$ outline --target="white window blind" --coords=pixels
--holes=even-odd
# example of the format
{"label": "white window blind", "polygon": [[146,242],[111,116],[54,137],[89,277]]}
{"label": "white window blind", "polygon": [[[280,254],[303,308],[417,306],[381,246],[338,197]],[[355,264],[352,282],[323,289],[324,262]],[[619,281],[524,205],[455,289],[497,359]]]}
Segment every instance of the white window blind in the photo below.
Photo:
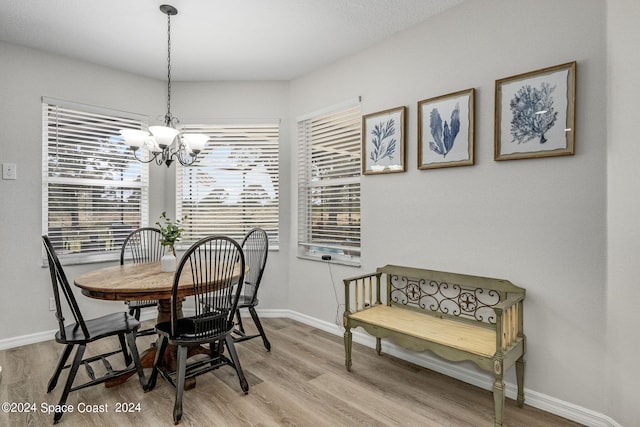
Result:
{"label": "white window blind", "polygon": [[185,216],[183,237],[179,247],[184,248],[203,237],[214,234],[223,234],[240,241],[251,228],[261,227],[268,233],[270,249],[278,249],[279,241],[279,122],[253,124],[182,125],[183,132],[203,133],[209,135],[209,141],[193,166],[176,168],[176,213],[179,218]]}
{"label": "white window blind", "polygon": [[140,129],[144,126],[143,116],[43,97],[43,167],[42,171],[43,191],[43,233],[49,236],[61,261],[66,264],[91,262],[118,259],[121,245],[129,232],[147,224],[148,212],[148,165],[137,162],[119,137],[119,129],[127,128]]}
{"label": "white window blind", "polygon": [[298,256],[306,258],[319,259],[324,255],[330,255],[332,260],[348,264],[360,265],[360,183],[361,161],[361,117],[359,100],[317,113],[298,120]]}

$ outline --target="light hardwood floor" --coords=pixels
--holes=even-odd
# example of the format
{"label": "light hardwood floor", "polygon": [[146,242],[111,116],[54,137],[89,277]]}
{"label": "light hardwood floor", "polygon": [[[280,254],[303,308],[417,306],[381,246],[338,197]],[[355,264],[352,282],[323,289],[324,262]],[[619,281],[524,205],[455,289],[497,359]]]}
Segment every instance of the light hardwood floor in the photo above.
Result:
{"label": "light hardwood floor", "polygon": [[[243,395],[233,369],[225,367],[198,377],[196,389],[185,391],[182,426],[493,426],[493,398],[490,392],[386,355],[377,356],[374,350],[355,344],[353,350],[353,372],[347,373],[344,366],[344,352],[341,338],[288,319],[262,319],[272,345],[271,353],[265,350],[259,338],[236,345],[250,388],[249,395]],[[99,385],[71,393],[68,402],[77,409],[83,404],[107,405],[108,413],[66,413],[59,426],[171,426],[174,390],[159,377],[155,390],[145,394],[135,376],[122,385],[110,388]],[[63,346],[51,341],[0,351],[0,366],[4,367],[0,390],[0,402],[32,402],[38,407],[35,413],[0,413],[0,426],[40,426],[52,424],[53,415],[42,413],[41,405],[57,403],[63,386],[62,379],[53,393],[46,394],[47,383]],[[519,409],[514,400],[506,399],[504,426],[573,426],[577,424],[528,406]],[[140,412],[115,413],[117,405],[123,403],[139,404]],[[143,336],[137,340],[140,351],[148,347],[153,338]]]}

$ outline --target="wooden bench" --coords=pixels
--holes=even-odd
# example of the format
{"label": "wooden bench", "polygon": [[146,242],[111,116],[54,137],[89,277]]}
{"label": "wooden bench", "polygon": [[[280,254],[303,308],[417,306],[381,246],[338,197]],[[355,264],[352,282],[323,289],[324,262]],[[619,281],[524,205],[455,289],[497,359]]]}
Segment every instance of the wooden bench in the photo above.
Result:
{"label": "wooden bench", "polygon": [[[504,399],[504,372],[515,364],[518,390],[517,397],[518,406],[522,407],[524,400],[524,370],[525,338],[523,330],[523,305],[525,290],[505,280],[391,265],[387,265],[370,274],[344,279],[345,289],[344,336],[346,369],[351,372],[352,328],[361,327],[376,338],[376,352],[381,354],[381,338],[389,338],[402,347],[414,351],[430,351],[447,360],[456,362],[470,360],[482,369],[494,373],[493,389],[495,416],[495,426],[502,426]],[[386,278],[386,298],[381,300],[381,278]]]}

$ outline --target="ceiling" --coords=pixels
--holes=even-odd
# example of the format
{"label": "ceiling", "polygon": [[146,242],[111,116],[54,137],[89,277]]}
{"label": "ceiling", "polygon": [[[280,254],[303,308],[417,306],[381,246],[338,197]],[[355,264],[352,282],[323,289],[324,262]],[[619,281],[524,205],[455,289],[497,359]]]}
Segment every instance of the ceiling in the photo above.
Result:
{"label": "ceiling", "polygon": [[39,49],[109,67],[159,79],[167,79],[167,17],[159,9],[160,5],[167,2],[178,9],[178,15],[171,17],[171,74],[173,80],[184,81],[241,80],[290,80],[363,49],[463,2],[462,0],[0,0],[0,40]]}

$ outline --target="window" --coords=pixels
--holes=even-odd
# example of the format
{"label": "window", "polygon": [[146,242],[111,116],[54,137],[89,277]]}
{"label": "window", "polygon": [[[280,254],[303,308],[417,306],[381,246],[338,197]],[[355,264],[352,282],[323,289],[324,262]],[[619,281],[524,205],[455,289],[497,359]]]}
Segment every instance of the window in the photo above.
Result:
{"label": "window", "polygon": [[298,161],[298,257],[314,259],[321,259],[323,255],[330,255],[332,260],[351,265],[360,265],[360,183],[361,161],[361,118],[359,100],[306,116],[298,120],[298,142],[299,146]]}
{"label": "window", "polygon": [[201,238],[213,234],[223,234],[240,241],[250,229],[256,227],[263,228],[269,236],[270,249],[277,249],[279,242],[279,122],[254,124],[192,125],[181,126],[184,132],[204,133],[210,136],[209,141],[193,166],[176,168],[176,212],[178,217],[187,216],[180,248],[184,248]]}
{"label": "window", "polygon": [[135,160],[119,137],[118,129],[129,128],[140,129],[144,126],[143,116],[47,98],[43,98],[43,233],[49,236],[61,261],[66,264],[113,260],[118,259],[122,243],[130,231],[146,225],[148,216],[148,166]]}

